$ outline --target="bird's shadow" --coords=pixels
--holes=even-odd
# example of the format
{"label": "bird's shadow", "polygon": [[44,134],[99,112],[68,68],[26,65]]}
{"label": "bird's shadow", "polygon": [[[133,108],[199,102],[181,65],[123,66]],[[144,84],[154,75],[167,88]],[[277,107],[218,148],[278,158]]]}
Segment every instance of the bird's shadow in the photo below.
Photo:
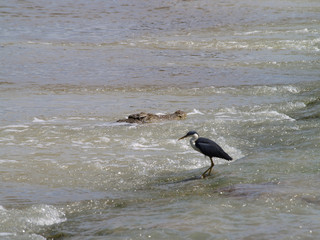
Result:
{"label": "bird's shadow", "polygon": [[217,177],[218,174],[217,173],[215,174],[209,175],[205,175],[205,177],[204,177],[201,175],[197,176],[193,176],[188,178],[183,179],[174,181],[170,183],[182,183],[191,181],[200,180],[204,180]]}
{"label": "bird's shadow", "polygon": [[206,180],[214,178],[216,178],[219,174],[215,173],[217,174],[211,174],[209,177],[207,174],[205,178],[202,177],[202,175],[195,175],[190,177],[184,178],[186,177],[182,178],[181,176],[179,177],[167,178],[159,185],[171,185],[182,184],[190,182],[190,183],[194,181],[195,182],[201,180]]}
{"label": "bird's shadow", "polygon": [[190,181],[199,180],[203,179],[202,176],[194,176],[192,177],[180,180],[178,180],[171,182],[171,184],[175,184],[188,182]]}

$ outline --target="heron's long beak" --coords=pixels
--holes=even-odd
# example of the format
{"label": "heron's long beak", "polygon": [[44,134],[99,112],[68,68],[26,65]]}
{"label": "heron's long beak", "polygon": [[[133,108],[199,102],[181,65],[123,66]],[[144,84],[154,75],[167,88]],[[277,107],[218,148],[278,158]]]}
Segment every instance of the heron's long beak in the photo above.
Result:
{"label": "heron's long beak", "polygon": [[187,135],[184,136],[178,139],[178,141],[183,139],[187,137]]}

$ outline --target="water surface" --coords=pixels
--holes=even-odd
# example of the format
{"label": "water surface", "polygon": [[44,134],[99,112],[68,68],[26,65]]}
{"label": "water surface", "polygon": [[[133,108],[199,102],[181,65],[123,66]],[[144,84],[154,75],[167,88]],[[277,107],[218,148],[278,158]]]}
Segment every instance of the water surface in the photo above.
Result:
{"label": "water surface", "polygon": [[[319,220],[320,212],[319,179],[320,101],[319,62],[320,40],[319,18],[320,4],[316,1],[193,1],[70,1],[31,1],[8,1],[0,7],[0,36],[1,59],[0,94],[0,180],[0,235],[2,239],[246,239],[316,239],[320,237]],[[201,136],[213,139],[235,159],[231,162],[215,159],[216,165],[211,176],[205,179],[198,178],[211,162],[190,147],[188,141],[176,141],[189,130],[196,130]],[[164,114],[173,112],[179,109],[187,112],[187,120],[140,125],[119,124],[116,120],[141,111]]]}

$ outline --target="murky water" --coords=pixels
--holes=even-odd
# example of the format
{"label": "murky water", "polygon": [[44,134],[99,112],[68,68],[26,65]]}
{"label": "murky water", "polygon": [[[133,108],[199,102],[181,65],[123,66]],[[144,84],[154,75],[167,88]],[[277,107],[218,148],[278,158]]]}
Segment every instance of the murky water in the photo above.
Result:
{"label": "murky water", "polygon": [[[319,150],[320,130],[320,72],[319,68],[320,38],[320,3],[316,1],[205,1],[81,1],[17,1],[3,2],[0,7],[0,38],[1,60],[0,93],[0,238],[5,239],[314,239],[320,238]],[[235,160],[230,162],[215,158],[216,165],[211,176],[205,179],[198,178],[210,164],[210,160],[192,149],[187,141],[176,141],[189,130],[196,130],[201,136],[213,139]],[[116,123],[117,119],[142,111],[156,113],[171,113],[179,109],[188,113],[186,120],[134,125]]]}

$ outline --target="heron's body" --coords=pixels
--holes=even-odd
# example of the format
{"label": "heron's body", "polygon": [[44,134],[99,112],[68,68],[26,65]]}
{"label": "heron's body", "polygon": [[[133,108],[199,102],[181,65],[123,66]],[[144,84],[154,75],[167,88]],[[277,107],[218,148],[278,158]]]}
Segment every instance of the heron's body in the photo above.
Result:
{"label": "heron's body", "polygon": [[199,136],[197,132],[193,131],[189,131],[185,136],[179,139],[179,140],[189,136],[191,137],[190,141],[190,145],[197,151],[209,157],[211,162],[211,166],[202,174],[203,179],[204,178],[207,171],[209,176],[214,165],[212,158],[215,157],[224,159],[229,161],[233,159],[218,145],[218,144],[211,140],[206,138],[200,137]]}

